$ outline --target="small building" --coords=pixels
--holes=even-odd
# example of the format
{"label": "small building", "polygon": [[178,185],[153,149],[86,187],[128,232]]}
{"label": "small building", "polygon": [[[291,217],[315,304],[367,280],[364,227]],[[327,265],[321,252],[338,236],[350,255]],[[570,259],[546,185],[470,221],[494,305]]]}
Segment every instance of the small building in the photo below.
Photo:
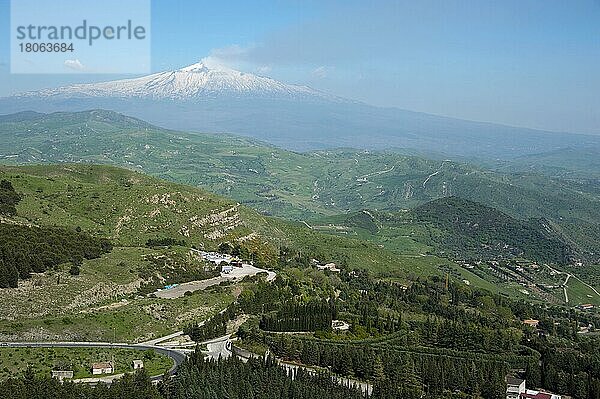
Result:
{"label": "small building", "polygon": [[528,320],[523,320],[523,324],[527,325],[534,328],[537,328],[539,324],[539,320],[531,319],[526,319]]}
{"label": "small building", "polygon": [[108,374],[112,374],[114,371],[114,367],[112,363],[110,362],[100,362],[92,364],[92,375]]}
{"label": "small building", "polygon": [[332,329],[338,331],[345,331],[349,330],[350,326],[351,325],[342,320],[332,320]]}
{"label": "small building", "polygon": [[582,310],[589,310],[594,308],[594,306],[595,305],[587,303],[589,304],[583,304],[579,305],[579,308]]}
{"label": "small building", "polygon": [[338,266],[334,263],[332,262],[324,265],[317,264],[316,267],[320,270],[328,270],[332,272],[338,273],[342,271],[336,267]]}
{"label": "small building", "polygon": [[51,373],[51,377],[57,379],[62,382],[65,379],[72,379],[74,374],[73,371],[59,370],[52,370]]}
{"label": "small building", "polygon": [[507,382],[506,399],[521,399],[521,394],[526,392],[525,384],[525,380],[517,378],[511,376],[507,376],[506,381]]}
{"label": "small building", "polygon": [[133,360],[132,365],[133,369],[135,370],[142,369],[144,368],[144,364],[142,360]]}
{"label": "small building", "polygon": [[231,255],[227,254],[223,254],[215,252],[211,252],[199,251],[202,258],[203,259],[214,264],[219,265],[224,262],[229,263],[233,258]]}

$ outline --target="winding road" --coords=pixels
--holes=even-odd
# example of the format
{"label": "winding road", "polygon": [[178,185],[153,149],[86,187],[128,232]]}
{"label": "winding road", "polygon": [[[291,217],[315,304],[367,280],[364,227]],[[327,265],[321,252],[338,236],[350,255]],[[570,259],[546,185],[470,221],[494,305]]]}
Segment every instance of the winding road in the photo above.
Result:
{"label": "winding road", "polygon": [[598,290],[575,275],[571,274],[567,272],[560,271],[551,267],[548,265],[546,265],[550,271],[556,274],[561,275],[559,274],[564,274],[567,276],[562,286],[564,291],[565,301],[568,305],[569,299],[567,290],[568,286],[567,285],[570,278],[572,278],[578,281],[594,292],[596,295],[600,297],[600,292],[598,292]]}

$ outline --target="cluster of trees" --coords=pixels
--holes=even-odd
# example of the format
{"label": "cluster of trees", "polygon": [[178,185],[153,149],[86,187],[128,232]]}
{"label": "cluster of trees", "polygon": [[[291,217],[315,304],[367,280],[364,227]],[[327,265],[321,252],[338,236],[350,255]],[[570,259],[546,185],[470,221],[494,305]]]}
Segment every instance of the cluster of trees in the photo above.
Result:
{"label": "cluster of trees", "polygon": [[310,266],[310,257],[307,255],[296,249],[285,246],[279,247],[279,253],[278,257],[277,262],[280,267],[301,267],[305,268]]}
{"label": "cluster of trees", "polygon": [[332,325],[332,320],[337,317],[337,308],[334,300],[324,301],[314,301],[305,304],[299,303],[283,303],[277,311],[263,315],[260,322],[261,329],[271,331],[305,331],[330,330]]}
{"label": "cluster of trees", "polygon": [[[378,395],[418,387],[429,395],[445,395],[450,391],[457,390],[465,394],[487,397],[502,397],[505,388],[504,377],[509,369],[524,369],[529,387],[543,388],[579,399],[600,399],[600,346],[597,336],[578,334],[580,325],[600,326],[600,315],[563,307],[517,301],[483,290],[435,277],[415,280],[408,287],[395,283],[375,280],[363,272],[346,273],[342,272],[336,289],[339,293],[339,318],[349,321],[352,327],[346,335],[326,335],[329,339],[272,334],[251,327],[243,329],[242,338],[269,347],[274,354],[282,358],[325,367],[337,374],[377,381],[382,370],[386,384],[379,384]],[[296,281],[279,281],[271,286],[256,289],[247,297],[250,309],[260,315],[275,315],[283,303],[292,303],[306,296],[306,285],[296,286]],[[296,319],[308,309],[288,306],[287,319]],[[530,318],[540,319],[538,331],[525,327],[520,320]],[[395,365],[403,365],[414,373],[402,375],[402,369],[394,369]]]}
{"label": "cluster of trees", "polygon": [[192,337],[194,341],[199,342],[223,335],[226,328],[226,324],[228,320],[232,320],[238,315],[242,313],[254,315],[262,315],[279,309],[282,304],[293,301],[294,295],[293,291],[283,279],[277,278],[273,284],[263,281],[259,281],[251,286],[246,286],[238,298],[237,301],[228,306],[224,312],[216,315],[209,319],[201,323],[195,322],[190,324],[185,327],[184,332]]}
{"label": "cluster of trees", "polygon": [[0,382],[0,397],[16,399],[163,399],[159,392],[152,384],[147,374],[142,370],[132,374],[127,374],[122,378],[114,381],[111,385],[99,384],[95,387],[86,384],[67,382],[62,383],[49,377],[36,377],[32,371],[28,370],[23,377],[10,379]]}
{"label": "cluster of trees", "polygon": [[16,287],[18,279],[24,279],[29,278],[32,272],[43,272],[64,263],[71,262],[76,265],[80,264],[83,259],[92,259],[112,250],[112,245],[108,240],[91,236],[80,231],[56,227],[38,227],[7,224],[0,224],[0,287]]}
{"label": "cluster of trees", "polygon": [[[362,290],[362,295],[356,295],[353,289],[349,289],[344,310],[356,314],[356,320],[362,324],[372,315],[373,325],[386,325],[375,321],[381,317],[366,309],[376,309],[378,305],[399,312],[401,321],[403,310],[425,315],[424,320],[408,320],[396,325],[396,333],[385,337],[396,337],[391,340],[385,339],[379,347],[387,346],[416,347],[422,346],[444,348],[486,354],[496,354],[513,368],[526,369],[525,376],[529,387],[543,388],[579,399],[600,399],[600,342],[597,336],[579,334],[579,326],[584,325],[600,326],[600,316],[592,312],[583,312],[565,307],[511,300],[499,295],[493,295],[486,291],[450,282],[446,289],[444,281],[438,278],[414,281],[408,288],[384,282],[375,282],[364,275],[358,279],[345,277],[349,286]],[[537,331],[524,327],[520,321],[532,318],[540,320]]]}
{"label": "cluster of trees", "polygon": [[428,317],[425,322],[412,321],[408,324],[411,326],[411,331],[420,333],[421,341],[430,345],[459,350],[466,350],[489,353],[510,353],[518,349],[522,335],[521,331],[515,328],[497,329],[469,321],[465,321],[458,319],[452,320]]}
{"label": "cluster of trees", "polygon": [[265,251],[263,247],[254,240],[249,240],[242,243],[236,242],[232,243],[228,242],[223,242],[218,245],[218,252],[232,255],[246,261],[251,261],[255,266],[263,268],[271,268],[274,264],[274,254],[270,251]]}
{"label": "cluster of trees", "polygon": [[214,361],[206,361],[203,354],[196,352],[178,370],[177,377],[164,386],[162,390],[166,399],[275,399],[365,399],[366,396],[356,389],[338,384],[326,373],[314,375],[303,370],[289,372],[278,366],[272,358],[260,359],[251,359],[245,363],[233,357],[226,360]]}
{"label": "cluster of trees", "polygon": [[272,284],[262,281],[259,282],[252,287],[248,287],[243,291],[238,299],[240,310],[248,314],[260,315],[277,310],[282,303],[294,300],[295,294],[295,290],[288,283],[278,276]]}
{"label": "cluster of trees", "polygon": [[600,398],[600,348],[597,338],[577,337],[573,340],[561,343],[550,336],[545,337],[533,336],[529,342],[531,346],[536,348],[541,354],[541,368],[529,377],[532,382],[555,392],[571,396],[575,399],[595,399]]}
{"label": "cluster of trees", "polygon": [[[340,295],[344,317],[350,321],[352,326],[351,331],[357,334],[361,330],[372,336],[381,336],[403,331],[403,345],[416,346],[420,345],[489,353],[510,353],[518,349],[522,335],[521,326],[515,322],[513,314],[505,298],[467,287],[463,284],[449,283],[447,287],[444,281],[435,277],[430,279],[414,281],[409,287],[383,281],[375,281],[367,275],[351,276],[347,274],[341,274],[347,285]],[[404,312],[423,314],[420,319],[403,320]],[[388,309],[386,313],[380,312],[381,308]]]}
{"label": "cluster of trees", "polygon": [[236,304],[230,304],[224,311],[217,314],[200,324],[196,323],[188,324],[183,330],[186,335],[189,335],[192,340],[196,342],[201,342],[222,336],[226,334],[227,321],[234,320],[238,313],[238,308]]}
{"label": "cluster of trees", "polygon": [[[326,368],[338,375],[349,376],[374,382],[376,397],[397,397],[398,392],[402,392],[402,397],[420,397],[424,392],[429,396],[453,396],[455,391],[467,395],[495,398],[503,397],[505,390],[505,377],[509,368],[528,368],[532,376],[539,371],[539,354],[527,351],[522,345],[523,327],[513,314],[512,302],[501,296],[435,277],[414,281],[408,286],[374,279],[365,273],[355,271],[332,276],[339,296],[335,306],[323,299],[332,297],[330,292],[311,291],[312,284],[304,279],[311,274],[307,268],[305,274],[294,279],[278,278],[272,285],[260,284],[240,297],[244,312],[260,315],[258,326],[246,325],[237,334],[246,342],[268,347],[277,357]],[[323,320],[328,314],[351,323],[350,331],[340,334],[315,334],[320,338],[274,334],[267,331],[316,331],[302,326],[310,320]],[[404,317],[408,312],[412,317]]]}
{"label": "cluster of trees", "polygon": [[[224,360],[206,360],[201,352],[197,351],[181,365],[176,375],[154,387],[143,370],[114,381],[111,385],[98,384],[94,387],[84,384],[77,384],[66,381],[62,383],[55,379],[35,377],[30,369],[23,377],[10,379],[0,382],[0,397],[8,397],[16,399],[163,399],[260,399],[391,399],[395,398],[414,399],[425,397],[438,398],[503,398],[503,385],[496,387],[500,373],[484,362],[473,360],[460,364],[451,360],[431,362],[427,356],[415,357],[398,353],[371,354],[373,390],[370,395],[361,391],[357,385],[341,383],[327,372],[316,373],[300,369],[291,371],[279,366],[273,357],[254,359],[244,362],[234,357]],[[429,370],[434,369],[429,377],[421,379],[419,370]],[[459,369],[451,371],[452,366]]]}
{"label": "cluster of trees", "polygon": [[8,215],[9,216],[13,216],[17,214],[16,205],[21,201],[21,197],[14,189],[11,182],[7,180],[0,180],[0,214]]}
{"label": "cluster of trees", "polygon": [[509,365],[500,357],[488,356],[481,354],[447,350],[430,350],[423,348],[412,350],[397,346],[392,342],[382,342],[378,345],[374,342],[349,342],[329,341],[275,334],[262,336],[263,341],[277,357],[292,361],[323,367],[338,375],[349,376],[364,380],[372,381],[386,392],[395,392],[407,390],[404,397],[418,397],[425,392],[436,395],[457,391],[474,395],[480,395],[487,398],[502,398],[505,392],[505,378]]}

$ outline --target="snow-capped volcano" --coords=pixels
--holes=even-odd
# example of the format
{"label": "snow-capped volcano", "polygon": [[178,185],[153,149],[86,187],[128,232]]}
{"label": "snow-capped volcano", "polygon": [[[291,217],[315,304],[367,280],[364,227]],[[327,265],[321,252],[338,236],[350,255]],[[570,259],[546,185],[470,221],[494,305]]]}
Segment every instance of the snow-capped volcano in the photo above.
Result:
{"label": "snow-capped volcano", "polygon": [[209,65],[203,61],[177,70],[157,73],[137,78],[89,84],[79,84],[27,93],[26,96],[93,97],[141,98],[156,99],[175,99],[180,100],[210,98],[225,96],[230,97],[287,98],[316,98],[332,100],[334,97],[305,86],[286,84],[270,78],[242,72],[220,66]]}
{"label": "snow-capped volcano", "polygon": [[[110,110],[138,118],[162,127],[181,130],[217,133],[223,132],[249,136],[294,150],[304,150],[346,147],[373,149],[407,148],[439,154],[499,158],[541,153],[575,146],[573,135],[561,135],[521,128],[467,121],[391,108],[381,108],[327,94],[305,86],[287,84],[270,78],[234,70],[215,64],[208,58],[200,62],[177,70],[161,72],[136,78],[89,84],[79,84],[0,98],[0,114],[24,111],[53,112],[59,111]],[[580,136],[578,140],[584,148],[600,145],[597,137]]]}

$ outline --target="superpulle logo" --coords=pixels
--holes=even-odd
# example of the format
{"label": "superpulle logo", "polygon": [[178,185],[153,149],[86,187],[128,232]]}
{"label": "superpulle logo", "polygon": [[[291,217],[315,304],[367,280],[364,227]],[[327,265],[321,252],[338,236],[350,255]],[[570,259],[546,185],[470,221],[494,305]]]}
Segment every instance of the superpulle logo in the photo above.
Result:
{"label": "superpulle logo", "polygon": [[88,23],[88,21],[84,19],[81,24],[74,27],[67,25],[58,26],[52,25],[36,25],[30,24],[26,26],[22,25],[16,27],[16,40],[23,40],[47,41],[70,40],[76,39],[86,41],[91,46],[98,40],[142,40],[146,39],[146,27],[139,25],[135,25],[132,20],[127,20],[125,24],[112,26],[100,26]]}
{"label": "superpulle logo", "polygon": [[11,73],[150,73],[150,0],[104,0],[100,2],[96,0],[54,0],[50,1],[30,0],[11,0]]}

